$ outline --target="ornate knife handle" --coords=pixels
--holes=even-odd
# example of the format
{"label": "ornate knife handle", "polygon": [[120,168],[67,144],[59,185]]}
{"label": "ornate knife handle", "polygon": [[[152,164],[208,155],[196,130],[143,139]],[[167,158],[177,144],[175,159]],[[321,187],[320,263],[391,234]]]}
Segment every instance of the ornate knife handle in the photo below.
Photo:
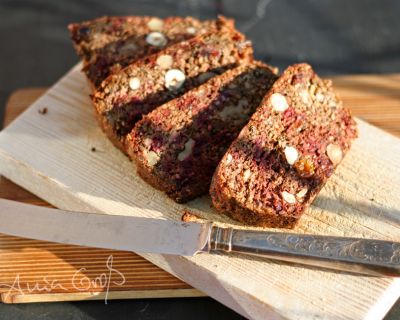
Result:
{"label": "ornate knife handle", "polygon": [[249,231],[213,226],[208,244],[204,251],[213,252],[221,251],[243,253],[307,265],[355,273],[377,276],[400,276],[400,243],[369,239],[347,238],[343,237],[323,236],[283,233]]}

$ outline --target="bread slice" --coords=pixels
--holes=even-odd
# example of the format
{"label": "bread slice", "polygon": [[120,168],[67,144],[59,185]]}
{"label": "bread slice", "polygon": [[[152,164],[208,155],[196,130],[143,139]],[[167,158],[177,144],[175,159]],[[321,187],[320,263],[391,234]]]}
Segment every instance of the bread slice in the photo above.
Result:
{"label": "bread slice", "polygon": [[134,125],[141,117],[161,105],[179,96],[202,83],[209,78],[253,59],[252,49],[247,40],[228,23],[222,23],[217,30],[171,46],[160,52],[145,58],[108,77],[94,93],[93,102],[97,112],[101,126],[115,145],[122,149],[125,137],[132,129]]}
{"label": "bread slice", "polygon": [[171,45],[194,37],[203,33],[208,32],[215,27],[216,21],[213,20],[201,22],[191,17],[170,17],[163,19],[155,17],[143,16],[128,16],[124,17],[104,17],[80,23],[73,23],[68,26],[74,46],[78,54],[84,61],[84,71],[91,83],[93,88],[97,87],[109,74],[114,73],[133,62],[143,57],[160,51]]}
{"label": "bread slice", "polygon": [[335,95],[330,82],[320,79],[308,64],[297,64],[286,69],[263,100],[261,105],[227,151],[214,174],[210,190],[213,203],[217,210],[247,225],[292,228],[316,196],[350,147],[351,141],[357,136],[356,125],[349,112]]}
{"label": "bread slice", "polygon": [[165,192],[177,202],[185,202],[208,192],[209,187],[213,173],[220,160],[231,143],[256,109],[265,94],[277,77],[271,68],[264,64],[256,62],[237,67],[211,79],[204,84],[157,108],[138,122],[133,130],[128,136],[126,142],[128,154],[135,161],[139,175],[152,186]]}

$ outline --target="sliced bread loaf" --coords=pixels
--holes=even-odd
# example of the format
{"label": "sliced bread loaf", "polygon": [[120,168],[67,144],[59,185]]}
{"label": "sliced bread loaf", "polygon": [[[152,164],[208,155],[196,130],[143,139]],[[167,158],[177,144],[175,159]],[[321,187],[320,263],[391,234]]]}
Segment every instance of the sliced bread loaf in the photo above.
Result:
{"label": "sliced bread loaf", "polygon": [[292,228],[316,196],[350,147],[351,141],[357,136],[356,125],[349,112],[335,95],[330,82],[320,79],[308,64],[297,64],[286,69],[263,100],[261,106],[255,113],[225,154],[214,175],[210,190],[214,206],[221,212],[247,225]]}
{"label": "sliced bread loaf", "polygon": [[125,137],[132,129],[135,123],[145,114],[168,101],[180,96],[187,91],[199,85],[214,76],[253,59],[252,49],[247,40],[228,23],[222,23],[217,30],[171,46],[160,52],[147,57],[132,64],[119,72],[108,77],[97,89],[93,97],[93,101],[102,128],[116,145],[122,149]]}
{"label": "sliced bread loaf", "polygon": [[128,16],[124,17],[104,17],[80,23],[73,23],[68,26],[75,48],[78,54],[84,61],[84,66],[83,70],[90,81],[93,87],[97,87],[109,74],[114,73],[133,62],[148,55],[162,50],[169,46],[182,41],[187,40],[196,36],[209,31],[214,28],[217,22],[213,20],[201,22],[191,17],[170,17],[162,19],[156,17],[140,16]]}
{"label": "sliced bread loaf", "polygon": [[204,84],[157,108],[138,122],[126,140],[127,151],[131,158],[135,161],[139,175],[154,187],[163,191],[177,202],[185,202],[198,196],[208,192],[210,182],[215,168],[230,144],[258,106],[265,94],[277,77],[268,65],[260,63],[253,63],[237,67],[211,79]]}

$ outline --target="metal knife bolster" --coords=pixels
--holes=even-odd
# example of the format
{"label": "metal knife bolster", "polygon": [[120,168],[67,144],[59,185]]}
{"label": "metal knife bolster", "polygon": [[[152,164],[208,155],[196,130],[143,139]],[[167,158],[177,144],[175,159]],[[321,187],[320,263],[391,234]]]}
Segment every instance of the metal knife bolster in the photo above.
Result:
{"label": "metal knife bolster", "polygon": [[304,235],[300,234],[238,230],[231,228],[222,228],[212,225],[208,242],[202,251],[211,253],[216,252],[236,252],[265,257],[295,263],[354,273],[377,276],[400,276],[400,243],[379,240],[326,236]]}

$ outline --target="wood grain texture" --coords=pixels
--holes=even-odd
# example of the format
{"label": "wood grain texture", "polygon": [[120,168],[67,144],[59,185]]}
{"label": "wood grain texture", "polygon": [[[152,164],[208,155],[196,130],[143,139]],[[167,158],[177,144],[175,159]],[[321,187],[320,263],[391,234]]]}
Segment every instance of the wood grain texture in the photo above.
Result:
{"label": "wood grain texture", "polygon": [[14,303],[46,301],[61,301],[134,298],[188,297],[195,296],[202,296],[202,293],[157,267],[141,257],[129,252],[94,249],[18,238],[4,235],[0,235],[0,278],[1,288],[0,293],[1,301],[7,303]]}
{"label": "wood grain texture", "polygon": [[[213,220],[223,225],[233,225],[241,227],[231,220],[218,214],[210,208],[210,201],[207,196],[184,205],[178,205],[144,183],[136,174],[132,163],[109,143],[96,125],[88,96],[89,89],[77,66],[62,79],[15,121],[0,134],[0,158],[2,174],[60,208],[74,210],[178,219],[184,209],[190,209],[205,219]],[[249,318],[263,319],[267,318],[308,319],[313,318],[336,319],[380,319],[400,296],[400,279],[372,278],[319,270],[235,255],[199,255],[191,258],[145,254],[145,258]],[[368,237],[400,241],[400,173],[400,141],[395,137],[359,120],[360,136],[345,159],[293,232]],[[358,100],[366,94],[371,95],[364,105],[379,99],[381,108],[386,108],[385,99],[389,99],[388,106],[398,115],[397,92],[400,88],[396,75],[383,84],[377,83],[378,89],[362,77],[355,77],[354,89],[346,83],[350,78],[335,79],[338,91],[349,107],[357,106]],[[45,107],[49,109],[45,116],[37,111]],[[93,146],[100,152],[90,152]],[[364,81],[368,82],[368,86],[363,86]]]}

